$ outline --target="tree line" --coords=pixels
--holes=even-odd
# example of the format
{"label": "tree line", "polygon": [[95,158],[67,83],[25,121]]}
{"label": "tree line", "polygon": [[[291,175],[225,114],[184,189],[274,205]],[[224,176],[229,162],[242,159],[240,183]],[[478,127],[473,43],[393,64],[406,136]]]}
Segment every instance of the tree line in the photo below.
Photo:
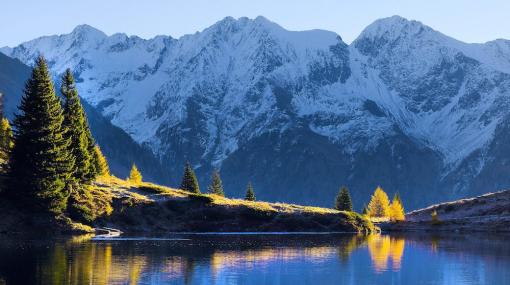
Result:
{"label": "tree line", "polygon": [[[375,190],[368,205],[363,207],[362,214],[372,218],[387,219],[391,221],[401,221],[405,220],[405,213],[402,201],[398,192],[395,195],[391,203],[388,196],[379,185]],[[338,193],[335,200],[335,209],[342,211],[353,211],[352,201],[347,187],[343,186]]]}
{"label": "tree line", "polygon": [[[375,190],[368,205],[363,207],[362,214],[372,218],[387,219],[391,221],[401,221],[405,220],[405,213],[402,201],[398,192],[395,195],[392,201],[389,200],[388,196],[379,185]],[[187,162],[184,168],[180,189],[197,194],[201,194],[198,180],[194,171],[189,162]],[[340,211],[346,211],[353,212],[353,206],[348,187],[342,186],[339,191],[335,199],[334,208]],[[208,187],[208,193],[224,197],[225,195],[221,178],[218,170],[214,170],[211,177],[211,181]],[[142,182],[142,175],[134,163],[127,180],[138,184]],[[251,182],[248,182],[244,199],[248,201],[255,201],[256,199],[254,190]]]}
{"label": "tree line", "polygon": [[[368,205],[363,207],[362,214],[373,218],[388,219],[392,221],[401,221],[405,220],[405,211],[398,191],[391,202],[382,188],[379,185],[375,190]],[[184,168],[180,188],[191,193],[201,194],[197,177],[189,161]],[[335,199],[334,208],[340,211],[346,211],[353,212],[353,206],[348,187],[342,186],[339,191]],[[208,187],[208,193],[224,197],[225,195],[221,178],[218,170],[214,170],[211,177],[211,181]],[[128,180],[139,185],[142,181],[142,175],[134,163],[133,163]],[[248,181],[244,199],[248,201],[255,201],[256,199],[252,183]]]}
{"label": "tree line", "polygon": [[[194,170],[188,161],[185,165],[180,186],[179,189],[192,193],[197,194],[201,194],[201,192],[197,178]],[[214,170],[211,177],[211,181],[208,187],[208,193],[223,197],[225,197],[225,194],[222,181],[218,170]],[[134,184],[138,184],[142,183],[142,175],[135,164],[133,164],[128,178],[126,179]],[[248,201],[255,201],[256,199],[254,190],[251,182],[248,182],[244,199]]]}
{"label": "tree line", "polygon": [[88,185],[100,175],[109,174],[108,164],[99,147],[95,142],[92,135],[82,106],[80,101],[72,73],[68,68],[61,79],[60,93],[61,97],[57,96],[45,59],[41,55],[36,61],[29,78],[25,85],[21,102],[11,128],[7,119],[2,117],[0,128],[0,151],[1,169],[4,179],[2,195],[10,197],[12,201],[18,202],[35,210],[44,210],[57,215],[67,212],[77,212],[82,211],[72,208],[78,206],[75,202],[86,197],[90,198]]}

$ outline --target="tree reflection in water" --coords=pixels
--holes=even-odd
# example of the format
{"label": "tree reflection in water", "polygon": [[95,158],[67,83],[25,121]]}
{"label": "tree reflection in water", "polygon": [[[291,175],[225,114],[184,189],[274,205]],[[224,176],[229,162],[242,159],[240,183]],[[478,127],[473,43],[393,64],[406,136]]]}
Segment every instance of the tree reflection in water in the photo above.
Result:
{"label": "tree reflection in water", "polygon": [[[390,280],[400,280],[404,285],[418,278],[434,283],[440,283],[447,277],[469,284],[464,277],[469,276],[490,280],[492,285],[508,280],[510,273],[498,270],[510,264],[510,250],[506,238],[465,236],[385,235],[333,235],[241,235],[237,236],[219,235],[188,235],[188,240],[164,239],[150,239],[91,241],[89,237],[80,237],[65,241],[45,240],[0,240],[0,284],[214,284],[238,283],[249,284],[297,284],[314,282],[352,284],[382,284]],[[487,268],[490,275],[476,269],[483,262],[491,263]],[[456,272],[451,273],[451,268],[461,268]],[[465,260],[466,252],[471,257]]]}
{"label": "tree reflection in water", "polygon": [[367,240],[368,245],[368,249],[371,259],[374,268],[376,272],[382,272],[388,270],[389,260],[391,260],[391,269],[394,271],[399,271],[401,267],[401,262],[404,251],[405,244],[405,240],[403,238],[399,238],[391,237],[387,235],[370,235]]}
{"label": "tree reflection in water", "polygon": [[[143,279],[150,283],[178,282],[188,284],[192,283],[194,274],[197,269],[208,271],[213,279],[222,272],[234,270],[251,270],[267,266],[273,262],[288,262],[305,260],[309,262],[319,263],[338,256],[342,262],[347,262],[351,253],[361,246],[365,245],[368,239],[363,235],[345,235],[329,236],[325,235],[316,237],[302,236],[275,237],[271,236],[243,238],[216,237],[214,242],[207,242],[207,238],[198,242],[154,241],[91,241],[90,236],[76,237],[66,241],[54,242],[37,248],[36,259],[21,261],[27,266],[34,262],[34,283],[62,285],[69,284],[138,284]],[[25,256],[30,259],[35,256]],[[14,280],[13,276],[7,276]]]}

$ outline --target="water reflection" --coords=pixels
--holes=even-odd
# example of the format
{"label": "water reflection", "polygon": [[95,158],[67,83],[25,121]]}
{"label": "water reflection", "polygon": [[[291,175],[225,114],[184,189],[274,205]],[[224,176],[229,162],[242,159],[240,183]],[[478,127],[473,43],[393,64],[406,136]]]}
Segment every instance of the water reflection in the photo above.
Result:
{"label": "water reflection", "polygon": [[[458,284],[510,284],[509,275],[503,268],[510,266],[510,249],[503,239],[444,237],[437,236],[341,235],[287,236],[192,236],[187,240],[133,240],[91,241],[89,237],[79,237],[64,241],[21,241],[3,240],[0,246],[0,284],[199,284],[314,284],[320,281],[326,284],[337,282],[345,284],[387,284],[404,284],[425,278],[433,282],[454,281]],[[496,266],[483,272],[471,270],[471,266],[486,268],[489,263]]]}
{"label": "water reflection", "polygon": [[388,264],[391,259],[391,269],[394,271],[399,271],[401,267],[401,260],[404,252],[405,244],[405,240],[402,238],[397,238],[391,237],[387,235],[373,235],[368,237],[368,249],[374,268],[376,272],[380,272],[388,270]]}

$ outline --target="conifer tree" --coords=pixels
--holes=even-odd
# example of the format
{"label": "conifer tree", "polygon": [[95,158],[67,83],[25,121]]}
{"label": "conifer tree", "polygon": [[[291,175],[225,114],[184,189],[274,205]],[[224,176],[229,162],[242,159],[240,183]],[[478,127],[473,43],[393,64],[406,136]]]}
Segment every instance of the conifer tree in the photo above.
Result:
{"label": "conifer tree", "polygon": [[394,196],[393,199],[393,200],[397,200],[400,204],[402,207],[404,213],[405,213],[404,206],[403,208],[403,203],[400,196],[399,192],[397,191]]}
{"label": "conifer tree", "polygon": [[219,171],[215,170],[214,169],[211,180],[211,184],[209,185],[208,189],[210,193],[218,195],[224,197],[224,192],[222,182],[220,176]]}
{"label": "conifer tree", "polygon": [[368,209],[366,205],[364,205],[362,209],[362,215],[368,215]]}
{"label": "conifer tree", "polygon": [[39,57],[36,62],[31,74],[31,78],[27,81],[22,99],[19,108],[20,114],[14,119],[14,146],[12,151],[9,178],[9,193],[22,198],[33,205],[56,214],[60,213],[65,209],[69,192],[65,187],[72,174],[72,156],[69,152],[70,143],[65,134],[65,130],[62,126],[64,119],[61,103],[54,91],[54,86],[46,62],[43,57]]}
{"label": "conifer tree", "polygon": [[399,191],[395,192],[393,199],[393,200],[397,200],[402,204],[401,198],[399,192],[397,192]]}
{"label": "conifer tree", "polygon": [[138,184],[142,183],[142,175],[134,163],[133,164],[130,173],[129,178],[128,176],[128,181],[135,184]]}
{"label": "conifer tree", "polygon": [[348,190],[346,186],[342,186],[338,193],[336,198],[335,201],[335,209],[339,210],[340,211],[353,211],[352,205],[352,201]]}
{"label": "conifer tree", "polygon": [[194,171],[189,162],[188,161],[185,166],[180,188],[180,189],[193,193],[201,194],[198,182]]}
{"label": "conifer tree", "polygon": [[399,200],[399,199],[394,198],[390,206],[389,214],[391,222],[392,221],[401,221],[405,220],[405,213],[402,205]]}
{"label": "conifer tree", "polygon": [[96,145],[94,149],[95,153],[95,155],[98,159],[97,158],[98,164],[98,174],[101,176],[110,176],[110,172],[107,160],[105,156],[103,154],[99,146],[100,145]]}
{"label": "conifer tree", "polygon": [[90,162],[87,176],[89,181],[91,181],[95,179],[99,174],[99,158],[96,154],[95,149],[94,151],[95,147],[96,144],[91,132],[87,121],[85,122],[87,122],[84,127],[88,143],[88,148],[87,146],[88,152],[93,155],[91,155],[91,162]]}
{"label": "conifer tree", "polygon": [[92,162],[92,157],[93,153],[89,151],[89,142],[87,134],[88,129],[86,117],[77,92],[74,79],[70,69],[67,69],[62,77],[61,93],[64,99],[63,109],[64,111],[64,122],[63,124],[66,131],[66,136],[71,141],[69,148],[74,158],[73,179],[80,183],[86,183],[93,179],[93,175],[90,175],[90,165]]}
{"label": "conifer tree", "polygon": [[380,218],[389,216],[389,199],[387,195],[384,191],[379,185],[374,192],[368,206],[368,211],[370,216],[373,217],[378,217]]}
{"label": "conifer tree", "polygon": [[252,185],[250,181],[247,186],[247,188],[245,196],[245,200],[248,201],[254,201],[256,200],[255,193]]}
{"label": "conifer tree", "polygon": [[13,145],[13,136],[11,127],[8,120],[5,118],[1,118],[0,123],[0,172],[4,173],[7,169],[9,162],[11,152]]}

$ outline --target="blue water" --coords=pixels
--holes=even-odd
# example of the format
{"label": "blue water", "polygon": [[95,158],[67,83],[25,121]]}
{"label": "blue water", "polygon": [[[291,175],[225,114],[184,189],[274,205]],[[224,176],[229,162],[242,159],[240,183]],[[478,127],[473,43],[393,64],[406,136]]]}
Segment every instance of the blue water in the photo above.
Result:
{"label": "blue water", "polygon": [[443,235],[372,235],[368,236],[344,234],[296,235],[237,235],[194,235],[190,234],[147,238],[135,237],[101,240],[92,240],[88,237],[78,237],[66,240],[0,239],[0,284],[293,284],[486,284],[490,285],[510,284],[510,240],[508,236],[459,234]]}

